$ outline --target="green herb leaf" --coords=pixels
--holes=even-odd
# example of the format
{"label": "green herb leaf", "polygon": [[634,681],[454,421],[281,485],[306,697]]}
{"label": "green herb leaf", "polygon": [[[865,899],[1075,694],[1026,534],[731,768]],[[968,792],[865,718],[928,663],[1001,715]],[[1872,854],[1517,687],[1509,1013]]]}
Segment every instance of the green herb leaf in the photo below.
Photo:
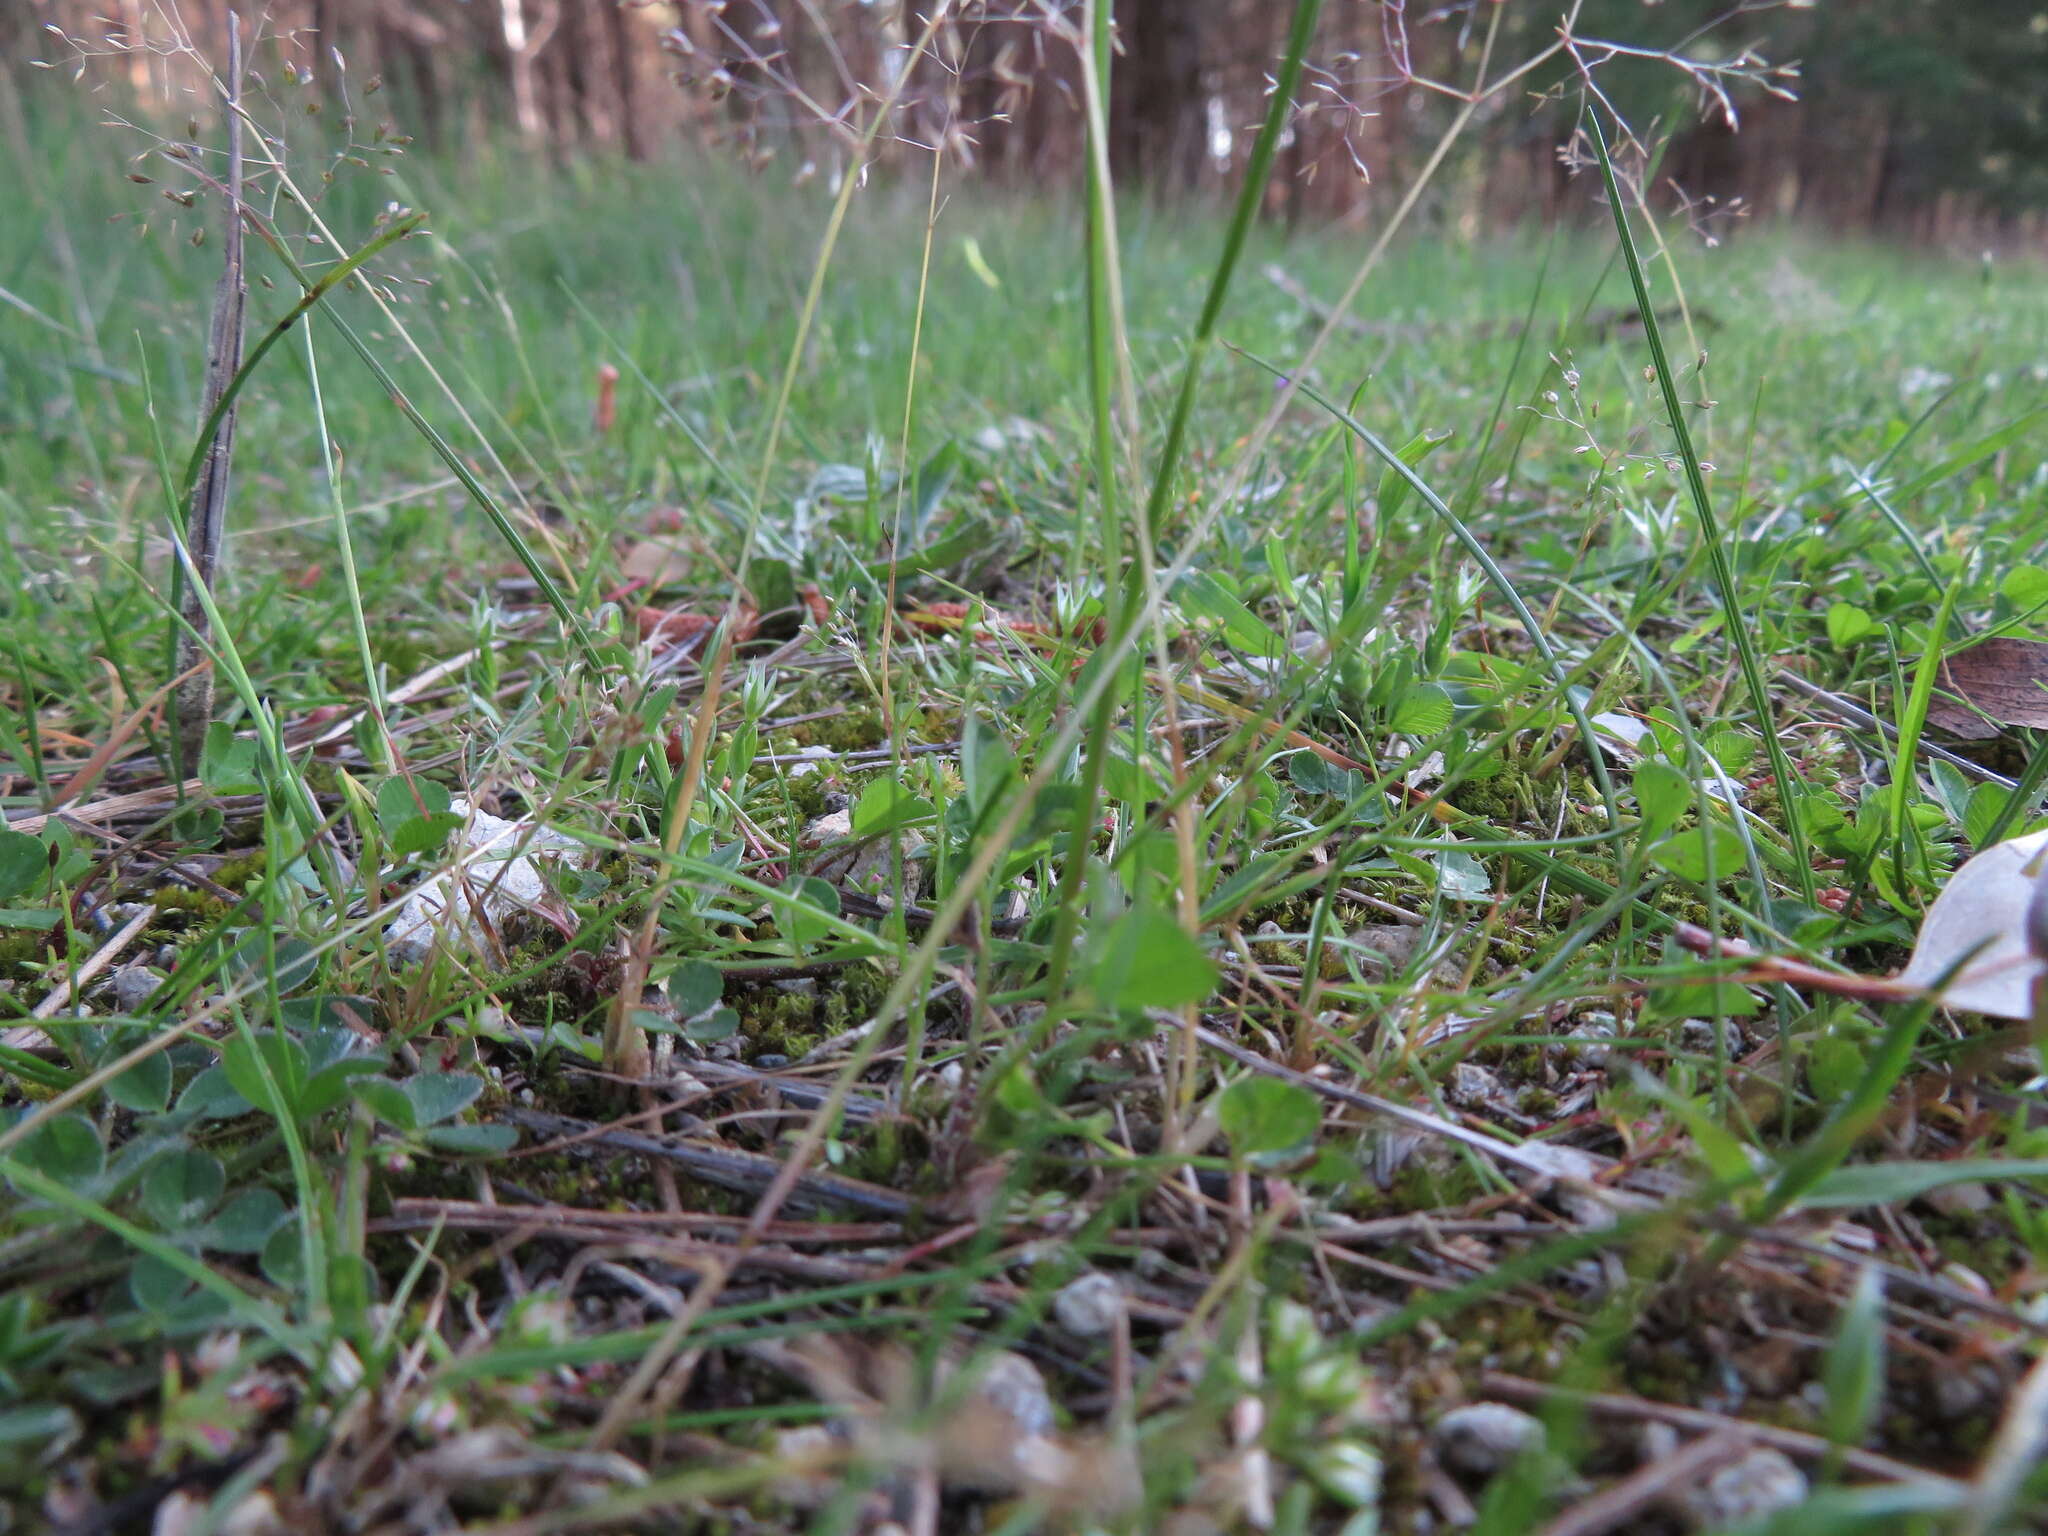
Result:
{"label": "green herb leaf", "polygon": [[1219,973],[1203,947],[1165,912],[1153,907],[1137,907],[1118,919],[1107,936],[1094,972],[1096,992],[1107,1006],[1122,1011],[1176,1007],[1205,1000],[1213,990]]}
{"label": "green herb leaf", "polygon": [[1248,1160],[1294,1157],[1312,1144],[1320,1126],[1320,1107],[1313,1093],[1299,1085],[1264,1076],[1250,1076],[1230,1084],[1220,1095],[1217,1106],[1218,1118],[1236,1156]]}

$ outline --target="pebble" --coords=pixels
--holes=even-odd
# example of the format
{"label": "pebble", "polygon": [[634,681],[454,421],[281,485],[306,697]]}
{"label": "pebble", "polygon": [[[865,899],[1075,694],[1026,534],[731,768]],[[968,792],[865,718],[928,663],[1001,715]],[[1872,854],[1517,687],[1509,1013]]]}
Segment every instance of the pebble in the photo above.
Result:
{"label": "pebble", "polygon": [[143,965],[128,965],[114,972],[107,984],[108,992],[120,1013],[132,1014],[142,1011],[151,995],[162,985],[161,979]]}
{"label": "pebble", "polygon": [[1055,1415],[1050,1394],[1042,1375],[1032,1362],[1016,1352],[1002,1351],[980,1363],[972,1389],[973,1395],[1000,1412],[1015,1426],[1021,1438],[1045,1435],[1054,1428]]}
{"label": "pebble", "polygon": [[1611,1054],[1609,1042],[1619,1034],[1617,1019],[1611,1012],[1597,1011],[1580,1015],[1572,1024],[1572,1032],[1566,1041],[1575,1060],[1585,1068],[1598,1069],[1606,1066]]}
{"label": "pebble", "polygon": [[[1350,931],[1347,937],[1364,966],[1384,980],[1409,969],[1417,959],[1423,935],[1422,928],[1401,924],[1367,924]],[[1457,959],[1446,957],[1438,960],[1429,973],[1430,980],[1440,988],[1462,989],[1465,967]]]}
{"label": "pebble", "polygon": [[[1709,1021],[1698,1019],[1685,1019],[1679,1024],[1679,1043],[1685,1051],[1704,1057],[1712,1057],[1715,1052],[1713,1028]],[[1732,1060],[1738,1057],[1744,1049],[1744,1035],[1733,1019],[1724,1019],[1723,1023],[1723,1041],[1727,1058]]]}
{"label": "pebble", "polygon": [[2003,1385],[1997,1367],[1987,1362],[1979,1362],[1961,1369],[1933,1372],[1933,1393],[1937,1412],[1950,1421],[1963,1420],[1998,1402],[2002,1395]]}
{"label": "pebble", "polygon": [[1123,1309],[1123,1295],[1121,1287],[1113,1277],[1100,1271],[1090,1271],[1070,1282],[1056,1294],[1053,1305],[1054,1315],[1060,1327],[1079,1337],[1099,1337],[1111,1331]]}
{"label": "pebble", "polygon": [[1980,1213],[1991,1208],[1994,1203],[1994,1198],[1989,1188],[1983,1183],[1972,1182],[1952,1185],[1930,1191],[1924,1196],[1929,1205],[1944,1216],[1961,1217]]}
{"label": "pebble", "polygon": [[[538,861],[545,856],[574,868],[588,865],[589,851],[566,834],[528,822],[509,822],[473,809],[466,799],[454,798],[448,811],[465,819],[437,861],[441,870],[409,891],[384,935],[394,962],[405,965],[423,962],[437,943],[447,945],[456,953],[481,954],[488,944],[488,930],[496,929],[514,914],[550,901],[549,884]],[[463,869],[459,886],[452,871],[458,864]]]}
{"label": "pebble", "polygon": [[1700,1529],[1714,1531],[1762,1519],[1805,1502],[1808,1494],[1808,1480],[1782,1451],[1760,1446],[1714,1472],[1698,1487],[1684,1497],[1684,1509]]}
{"label": "pebble", "polygon": [[1542,1448],[1546,1435],[1540,1419],[1507,1404],[1484,1402],[1454,1408],[1438,1419],[1432,1430],[1433,1443],[1441,1463],[1455,1471],[1482,1478],[1492,1477],[1525,1452]]}
{"label": "pebble", "polygon": [[1497,1074],[1473,1062],[1458,1062],[1454,1066],[1446,1087],[1446,1096],[1454,1105],[1472,1111],[1490,1113],[1512,1119],[1521,1120],[1514,1096],[1507,1091]]}

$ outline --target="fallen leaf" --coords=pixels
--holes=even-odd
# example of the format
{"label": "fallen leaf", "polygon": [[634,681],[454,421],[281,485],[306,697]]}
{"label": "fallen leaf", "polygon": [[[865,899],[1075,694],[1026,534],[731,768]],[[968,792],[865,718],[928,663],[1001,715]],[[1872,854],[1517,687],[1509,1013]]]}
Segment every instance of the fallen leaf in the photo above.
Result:
{"label": "fallen leaf", "polygon": [[[717,625],[718,617],[688,610],[666,610],[648,606],[636,612],[635,621],[643,638],[663,649],[679,646],[689,649],[695,649]],[[736,611],[732,637],[732,644],[742,644],[754,637],[759,628],[759,616],[751,607],[742,605]]]}
{"label": "fallen leaf", "polygon": [[667,585],[682,582],[688,573],[689,561],[687,553],[678,547],[672,538],[645,538],[634,541],[621,560],[620,567],[623,575],[651,592]]}
{"label": "fallen leaf", "polygon": [[2028,909],[2042,880],[2048,879],[2048,830],[1993,845],[1960,866],[1926,915],[1913,954],[1900,980],[1931,987],[1944,972],[1974,950],[1975,954],[1943,991],[1946,1006],[2022,1021],[2031,1017],[2033,983],[2048,967],[2030,950],[2026,935]]}
{"label": "fallen leaf", "polygon": [[707,615],[691,611],[645,607],[635,614],[636,624],[643,638],[665,647],[677,645],[696,645],[714,626],[716,621]]}
{"label": "fallen leaf", "polygon": [[1940,679],[1946,692],[1937,692],[1929,706],[1929,721],[1968,740],[1996,737],[2000,726],[2048,727],[2048,642],[1997,636],[1951,656],[1944,662]]}

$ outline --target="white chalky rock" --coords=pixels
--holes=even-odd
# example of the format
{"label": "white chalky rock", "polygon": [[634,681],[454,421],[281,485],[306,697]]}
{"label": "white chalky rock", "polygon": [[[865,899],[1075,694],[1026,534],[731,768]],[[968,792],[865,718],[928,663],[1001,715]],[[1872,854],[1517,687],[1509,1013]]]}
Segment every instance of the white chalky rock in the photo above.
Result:
{"label": "white chalky rock", "polygon": [[1540,1419],[1511,1406],[1491,1401],[1460,1406],[1444,1414],[1433,1427],[1432,1436],[1438,1457],[1449,1469],[1476,1477],[1492,1477],[1525,1452],[1542,1448],[1546,1435]]}
{"label": "white chalky rock", "polygon": [[1018,1353],[1004,1351],[974,1363],[977,1369],[972,1390],[973,1396],[1009,1420],[1023,1438],[1047,1435],[1055,1426],[1055,1415],[1050,1395],[1042,1375],[1032,1362]]}
{"label": "white chalky rock", "polygon": [[1804,1503],[1808,1493],[1807,1479],[1782,1451],[1760,1446],[1714,1472],[1684,1499],[1686,1511],[1702,1530],[1715,1531],[1759,1520]]}
{"label": "white chalky rock", "polygon": [[[851,811],[841,810],[816,818],[805,827],[800,842],[802,847],[822,850],[812,861],[811,873],[889,904],[895,854],[890,836],[876,836],[854,841]],[[929,846],[923,837],[908,832],[901,837],[905,884],[915,886]]]}
{"label": "white chalky rock", "polygon": [[437,941],[464,952],[480,952],[486,944],[484,924],[495,934],[515,914],[534,911],[549,903],[556,916],[566,918],[569,910],[551,895],[537,854],[578,867],[588,862],[589,850],[564,834],[527,821],[508,821],[474,810],[465,799],[452,799],[449,810],[466,818],[441,855],[443,870],[411,890],[384,937],[392,958],[403,965],[425,960]]}
{"label": "white chalky rock", "polygon": [[161,986],[161,979],[153,972],[140,964],[131,964],[114,972],[107,984],[107,990],[119,1011],[125,1014],[134,1014],[143,1010],[152,994]]}
{"label": "white chalky rock", "polygon": [[1053,1306],[1055,1319],[1064,1330],[1081,1337],[1097,1337],[1110,1332],[1123,1308],[1122,1289],[1114,1277],[1099,1271],[1091,1271],[1070,1282],[1055,1295]]}

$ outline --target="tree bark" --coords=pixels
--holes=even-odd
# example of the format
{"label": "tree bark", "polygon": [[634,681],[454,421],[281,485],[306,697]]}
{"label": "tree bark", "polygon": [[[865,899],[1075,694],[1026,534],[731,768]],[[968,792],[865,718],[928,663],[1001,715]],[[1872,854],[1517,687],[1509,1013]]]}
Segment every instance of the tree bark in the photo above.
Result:
{"label": "tree bark", "polygon": [[1205,24],[1214,19],[1211,0],[1121,0],[1114,8],[1121,48],[1113,69],[1109,118],[1112,171],[1119,179],[1146,184],[1161,194],[1189,190],[1197,184],[1205,156],[1207,129],[1201,41]]}
{"label": "tree bark", "polygon": [[637,62],[634,45],[637,40],[622,0],[608,0],[604,9],[605,27],[609,48],[621,143],[629,160],[640,161],[648,158],[651,146],[647,125],[642,121],[637,91]]}

